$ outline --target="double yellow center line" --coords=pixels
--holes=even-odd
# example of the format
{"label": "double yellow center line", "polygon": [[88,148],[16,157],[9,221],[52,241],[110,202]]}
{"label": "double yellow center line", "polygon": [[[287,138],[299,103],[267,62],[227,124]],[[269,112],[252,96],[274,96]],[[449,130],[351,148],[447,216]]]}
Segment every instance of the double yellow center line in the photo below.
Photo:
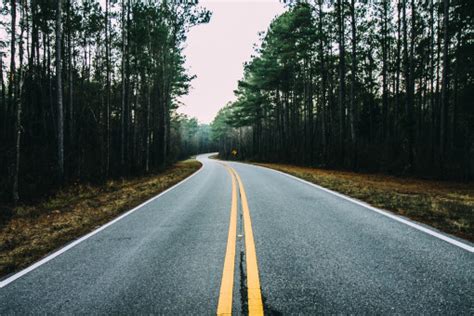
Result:
{"label": "double yellow center line", "polygon": [[217,315],[232,315],[232,308],[234,281],[234,275],[236,244],[238,203],[237,198],[237,182],[240,192],[244,229],[247,279],[248,309],[249,315],[263,315],[263,307],[258,268],[256,252],[251,221],[250,212],[244,187],[241,179],[237,172],[232,168],[224,164],[232,178],[232,192],[231,211],[227,245],[219,298],[217,311]]}

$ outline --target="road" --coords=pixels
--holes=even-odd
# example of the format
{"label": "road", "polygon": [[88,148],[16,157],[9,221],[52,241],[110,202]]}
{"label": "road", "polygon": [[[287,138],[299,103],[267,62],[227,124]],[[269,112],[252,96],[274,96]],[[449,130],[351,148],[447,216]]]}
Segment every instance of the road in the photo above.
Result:
{"label": "road", "polygon": [[264,310],[266,314],[456,314],[474,314],[474,254],[470,243],[462,241],[464,248],[348,200],[269,169],[233,162],[219,162],[204,155],[197,158],[204,164],[201,170],[177,186],[104,228],[51,256],[24,274],[13,276],[0,282],[0,314],[200,314],[231,313],[236,314],[258,314]]}

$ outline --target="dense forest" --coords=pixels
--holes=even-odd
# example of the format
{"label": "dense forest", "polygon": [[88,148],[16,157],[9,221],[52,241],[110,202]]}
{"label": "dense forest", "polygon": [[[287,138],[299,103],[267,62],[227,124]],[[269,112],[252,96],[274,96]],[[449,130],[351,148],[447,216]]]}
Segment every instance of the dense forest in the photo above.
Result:
{"label": "dense forest", "polygon": [[322,167],[469,180],[474,179],[474,41],[474,2],[469,0],[409,0],[375,1],[339,0],[290,1],[287,11],[275,19],[261,37],[261,44],[250,61],[244,65],[244,75],[235,92],[237,99],[222,108],[211,125],[200,125],[197,120],[178,113],[179,97],[187,93],[193,76],[185,70],[183,49],[189,27],[209,21],[211,13],[192,2],[112,0],[0,0],[0,174],[0,201],[15,201],[43,196],[70,182],[101,182],[105,179],[139,175],[161,170],[176,160],[201,152],[219,151],[222,157],[229,158],[236,151],[236,158],[289,163]]}
{"label": "dense forest", "polygon": [[197,120],[175,113],[179,103],[177,98],[188,91],[192,77],[184,68],[183,46],[189,27],[210,21],[210,12],[190,2],[111,0],[59,0],[55,1],[33,0],[0,0],[0,33],[5,35],[0,42],[0,200],[16,202],[20,199],[40,197],[65,184],[79,181],[100,182],[108,178],[138,175],[162,169],[175,160],[200,151],[208,150],[208,143],[200,143],[197,138],[210,138],[210,126],[198,127]]}
{"label": "dense forest", "polygon": [[237,158],[356,170],[364,170],[397,174],[469,180],[474,179],[474,0],[416,0],[370,1],[340,0],[334,1],[316,0],[291,3],[288,11],[275,19],[262,37],[260,47],[253,58],[245,66],[245,71],[236,91],[237,100],[227,105],[219,112],[212,125],[213,134],[219,142],[220,156],[230,157],[233,150],[237,151]]}

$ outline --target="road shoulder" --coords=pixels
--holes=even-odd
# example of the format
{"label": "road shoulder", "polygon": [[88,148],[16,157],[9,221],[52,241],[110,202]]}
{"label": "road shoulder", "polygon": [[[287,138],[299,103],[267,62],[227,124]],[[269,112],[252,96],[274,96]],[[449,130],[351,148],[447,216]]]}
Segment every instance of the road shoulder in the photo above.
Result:
{"label": "road shoulder", "polygon": [[12,211],[14,215],[0,227],[0,276],[5,276],[29,265],[55,250],[80,237],[105,225],[127,211],[156,196],[186,179],[201,168],[202,164],[194,159],[175,164],[161,173],[132,179],[117,180],[109,181],[103,186],[74,185],[37,204],[19,206]]}
{"label": "road shoulder", "polygon": [[474,241],[474,220],[473,216],[474,204],[474,188],[470,184],[406,178],[400,178],[378,174],[368,174],[331,170],[327,170],[281,164],[258,163],[254,165],[279,171],[366,203],[371,206],[385,210],[429,226],[441,231],[469,241]]}

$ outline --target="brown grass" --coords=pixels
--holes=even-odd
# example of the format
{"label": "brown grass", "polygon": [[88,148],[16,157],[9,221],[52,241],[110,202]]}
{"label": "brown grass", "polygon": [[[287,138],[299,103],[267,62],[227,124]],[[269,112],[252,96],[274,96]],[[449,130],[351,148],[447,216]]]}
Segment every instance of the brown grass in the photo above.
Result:
{"label": "brown grass", "polygon": [[13,216],[0,227],[0,276],[13,272],[28,265],[68,242],[91,231],[122,213],[163,191],[182,180],[200,168],[202,164],[194,160],[187,160],[176,164],[159,174],[132,179],[117,180],[109,181],[103,186],[94,186],[77,184],[67,188],[48,199],[35,205],[24,205],[13,209]]}
{"label": "brown grass", "polygon": [[425,180],[409,178],[400,178],[392,176],[377,174],[368,174],[330,170],[326,170],[280,164],[258,164],[260,165],[282,171],[330,189],[364,201],[376,207],[385,209],[437,228],[443,231],[474,242],[474,183],[463,183]]}

